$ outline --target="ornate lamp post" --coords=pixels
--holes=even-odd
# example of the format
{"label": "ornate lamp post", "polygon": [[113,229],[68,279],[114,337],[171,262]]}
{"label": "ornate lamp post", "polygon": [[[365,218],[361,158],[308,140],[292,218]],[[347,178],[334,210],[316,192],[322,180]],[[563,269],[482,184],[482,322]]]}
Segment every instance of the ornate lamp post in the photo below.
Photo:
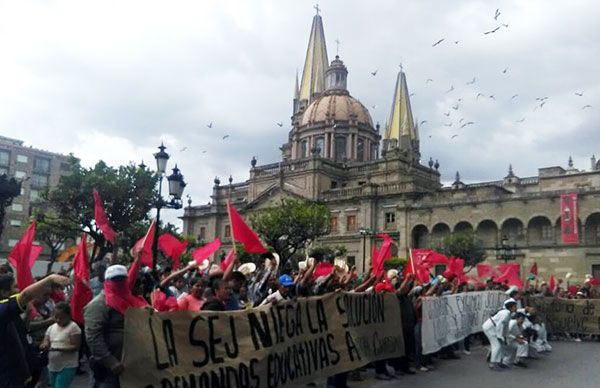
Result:
{"label": "ornate lamp post", "polygon": [[364,273],[366,269],[366,242],[367,236],[373,236],[374,232],[370,229],[362,227],[357,230],[362,237],[363,243],[363,249],[362,268],[362,272]]}
{"label": "ornate lamp post", "polygon": [[505,264],[509,261],[517,260],[516,259],[518,253],[516,244],[510,245],[507,236],[503,235],[501,239],[500,245],[496,245],[496,260],[504,260]]}
{"label": "ornate lamp post", "polygon": [[163,179],[166,174],[167,163],[169,159],[169,154],[165,152],[166,147],[162,143],[159,147],[159,152],[155,153],[154,156],[157,166],[157,172],[159,175],[159,188],[158,197],[155,203],[155,206],[157,210],[156,217],[156,229],[154,234],[153,249],[153,268],[156,268],[156,264],[158,253],[158,226],[160,222],[160,213],[162,208],[171,209],[178,209],[182,208],[182,197],[183,191],[186,185],[184,178],[176,164],[172,170],[172,174],[166,177],[168,182],[169,195],[170,199],[166,201],[162,196],[162,187]]}

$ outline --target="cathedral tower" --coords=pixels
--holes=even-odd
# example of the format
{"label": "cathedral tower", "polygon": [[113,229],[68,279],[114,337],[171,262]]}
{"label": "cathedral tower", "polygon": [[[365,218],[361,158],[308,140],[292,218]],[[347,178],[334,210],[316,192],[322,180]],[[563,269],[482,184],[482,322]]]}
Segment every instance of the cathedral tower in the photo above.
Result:
{"label": "cathedral tower", "polygon": [[394,92],[393,100],[389,118],[386,126],[383,146],[386,153],[395,150],[412,155],[417,161],[420,156],[420,149],[418,131],[418,127],[414,122],[412,112],[407,84],[405,73],[401,69],[398,74]]}

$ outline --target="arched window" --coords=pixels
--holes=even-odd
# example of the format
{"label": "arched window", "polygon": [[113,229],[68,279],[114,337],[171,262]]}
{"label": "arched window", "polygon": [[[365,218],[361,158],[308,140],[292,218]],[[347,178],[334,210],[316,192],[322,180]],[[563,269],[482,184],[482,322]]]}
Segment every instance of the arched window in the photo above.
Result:
{"label": "arched window", "polygon": [[308,157],[308,142],[307,140],[303,140],[302,142],[301,140],[301,149],[300,156],[301,158],[305,158]]}
{"label": "arched window", "polygon": [[317,137],[315,141],[315,145],[318,150],[318,154],[319,156],[323,156],[324,154],[324,137]]}
{"label": "arched window", "polygon": [[346,137],[344,136],[336,136],[335,139],[335,160],[338,161],[343,161],[346,157]]}
{"label": "arched window", "polygon": [[358,161],[363,161],[366,159],[365,156],[365,144],[364,139],[359,137],[357,141],[357,154],[356,156]]}

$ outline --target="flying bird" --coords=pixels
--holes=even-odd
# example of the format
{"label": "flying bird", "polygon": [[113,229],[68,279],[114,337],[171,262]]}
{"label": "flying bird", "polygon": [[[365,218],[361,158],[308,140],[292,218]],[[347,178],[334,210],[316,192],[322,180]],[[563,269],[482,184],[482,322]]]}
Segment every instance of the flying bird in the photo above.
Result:
{"label": "flying bird", "polygon": [[509,68],[507,67],[503,69],[502,72],[504,74],[506,74]]}
{"label": "flying bird", "polygon": [[476,101],[479,97],[484,97],[486,96],[482,93],[478,93],[476,97]]}
{"label": "flying bird", "polygon": [[464,120],[464,118],[462,118],[459,120],[459,124],[463,122]]}
{"label": "flying bird", "polygon": [[575,96],[576,95],[580,97],[583,96],[584,92],[575,92]]}
{"label": "flying bird", "polygon": [[203,154],[207,153],[207,150],[203,150],[202,152]]}
{"label": "flying bird", "polygon": [[443,125],[447,127],[452,127],[453,123],[448,123],[446,124]]}
{"label": "flying bird", "polygon": [[538,97],[537,96],[536,101],[543,101],[548,99],[548,97]]}
{"label": "flying bird", "polygon": [[474,78],[469,82],[466,83],[467,85],[471,85],[475,83],[476,81],[476,77],[472,77]]}
{"label": "flying bird", "polygon": [[495,96],[494,95],[490,95],[489,98],[495,100],[496,100]]}
{"label": "flying bird", "polygon": [[518,123],[520,123],[524,122],[526,118],[524,117],[521,119],[515,121]]}
{"label": "flying bird", "polygon": [[373,76],[377,76],[376,75],[378,71],[378,69],[374,70],[376,71],[371,72],[372,77]]}
{"label": "flying bird", "polygon": [[225,135],[221,138],[224,140],[228,138],[229,138],[230,135]]}
{"label": "flying bird", "polygon": [[514,94],[511,98],[511,100],[519,96],[517,95],[519,94]]}
{"label": "flying bird", "polygon": [[449,117],[451,112],[449,111],[443,114],[446,116]]}
{"label": "flying bird", "polygon": [[376,109],[377,107],[377,105],[372,105],[372,109]]}
{"label": "flying bird", "polygon": [[432,47],[434,47],[438,45],[444,41],[445,39],[443,38],[437,41],[438,42],[433,43]]}
{"label": "flying bird", "polygon": [[452,109],[457,110],[459,109],[459,104],[457,104],[453,106],[452,105]]}
{"label": "flying bird", "polygon": [[588,108],[592,108],[592,106],[588,104],[588,105],[583,106],[582,109],[583,110]]}
{"label": "flying bird", "polygon": [[501,14],[500,9],[496,9],[494,16],[494,19],[497,20],[497,19]]}
{"label": "flying bird", "polygon": [[461,41],[457,40],[453,42],[455,43],[453,44],[457,44]]}
{"label": "flying bird", "polygon": [[283,125],[283,124],[284,123],[280,122],[275,123],[280,127],[284,126]]}
{"label": "flying bird", "polygon": [[459,128],[463,128],[470,125],[472,125],[475,123],[472,121],[470,121],[465,123]]}
{"label": "flying bird", "polygon": [[484,32],[484,35],[491,34],[497,32],[500,28],[500,26],[497,27],[492,30]]}
{"label": "flying bird", "polygon": [[458,138],[458,134],[454,134],[456,135],[452,135],[451,138],[452,139],[456,138],[457,136]]}
{"label": "flying bird", "polygon": [[422,124],[429,122],[426,120],[424,120],[420,122],[419,125],[424,125]]}
{"label": "flying bird", "polygon": [[448,93],[453,91],[454,90],[454,86],[452,85],[451,84],[451,88],[447,91],[444,93]]}
{"label": "flying bird", "polygon": [[184,146],[181,150],[180,148],[180,152],[183,152],[188,149],[187,145],[185,148]]}
{"label": "flying bird", "polygon": [[413,92],[414,93],[410,93],[409,96],[410,97],[414,96],[417,94]]}
{"label": "flying bird", "polygon": [[426,80],[426,83],[433,82],[433,79],[429,78]]}
{"label": "flying bird", "polygon": [[208,124],[207,125],[208,128],[212,128],[213,126],[213,122],[211,122]]}
{"label": "flying bird", "polygon": [[503,26],[506,28],[510,27],[509,26],[509,24],[506,24],[502,23],[502,27]]}

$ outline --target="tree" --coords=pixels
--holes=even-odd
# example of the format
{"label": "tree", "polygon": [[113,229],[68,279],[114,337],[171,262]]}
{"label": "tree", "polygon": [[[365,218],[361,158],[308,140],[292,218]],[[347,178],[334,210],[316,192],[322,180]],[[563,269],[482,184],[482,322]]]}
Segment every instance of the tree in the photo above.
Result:
{"label": "tree", "polygon": [[465,272],[467,272],[473,267],[484,260],[486,256],[485,250],[483,249],[481,241],[477,240],[476,235],[472,232],[462,232],[450,234],[442,239],[442,245],[439,250],[441,252],[448,257],[455,257],[464,259],[465,263]]}
{"label": "tree", "polygon": [[11,204],[14,198],[20,195],[21,183],[14,178],[9,178],[5,173],[0,176],[0,237],[1,237],[3,230],[5,213],[5,209]]}
{"label": "tree", "polygon": [[250,221],[254,229],[263,239],[280,257],[280,268],[284,268],[287,262],[291,258],[300,250],[319,237],[329,233],[329,222],[330,214],[329,210],[324,204],[312,201],[293,199],[283,199],[280,205],[267,208],[259,211],[250,217]]}
{"label": "tree", "polygon": [[56,188],[48,193],[45,199],[50,207],[56,212],[56,216],[64,221],[78,225],[79,231],[86,231],[92,238],[97,248],[90,261],[95,261],[113,248],[112,244],[108,243],[94,222],[94,202],[92,193],[93,189],[97,189],[103,201],[105,210],[110,220],[111,225],[118,234],[117,245],[124,247],[123,252],[128,252],[134,243],[146,232],[149,219],[149,212],[153,208],[157,198],[156,184],[158,177],[154,172],[131,164],[114,168],[101,161],[91,168],[85,168],[80,165],[79,160],[72,156],[70,160],[71,174],[62,176]]}
{"label": "tree", "polygon": [[77,237],[79,229],[78,225],[54,215],[49,211],[43,212],[38,210],[34,216],[36,220],[36,238],[47,246],[49,250],[49,256],[46,274],[50,273],[59,253],[65,246],[68,241],[75,241]]}

